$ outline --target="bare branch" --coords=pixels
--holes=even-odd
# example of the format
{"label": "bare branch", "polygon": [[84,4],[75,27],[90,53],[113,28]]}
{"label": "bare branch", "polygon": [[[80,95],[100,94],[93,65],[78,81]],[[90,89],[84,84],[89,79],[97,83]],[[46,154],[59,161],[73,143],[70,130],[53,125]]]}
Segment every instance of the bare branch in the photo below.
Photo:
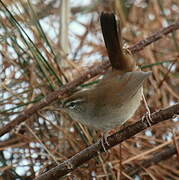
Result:
{"label": "bare branch", "polygon": [[132,167],[127,168],[123,171],[130,176],[133,176],[138,173],[144,170],[144,168],[147,168],[153,165],[157,164],[162,161],[165,160],[169,159],[169,158],[175,154],[176,154],[177,150],[176,151],[176,146],[172,145],[170,146],[169,146],[165,148],[159,152],[156,152],[152,157],[142,161],[137,164],[136,164]]}
{"label": "bare branch", "polygon": [[[35,180],[42,180],[56,179],[65,175],[72,171],[87,161],[94,157],[98,155],[98,152],[104,152],[103,148],[101,144],[101,141],[98,141],[98,142],[90,146],[83,150],[64,162],[52,169],[36,178]],[[106,144],[105,143],[106,149],[109,149],[114,146],[118,144],[135,135],[148,127],[149,127],[148,120],[149,119],[145,118],[137,122],[108,137],[108,141],[109,145],[108,148]],[[154,125],[158,123],[172,118],[179,114],[179,103],[175,105],[174,105],[163,110],[158,111],[151,114],[151,125]]]}
{"label": "bare branch", "polygon": [[141,50],[145,47],[152,43],[153,42],[154,42],[162,38],[169,33],[170,33],[177,30],[179,27],[179,21],[177,22],[172,24],[167,27],[162,29],[155,33],[154,33],[150,36],[145,39],[138,42],[129,48],[129,50],[133,53],[134,53]]}

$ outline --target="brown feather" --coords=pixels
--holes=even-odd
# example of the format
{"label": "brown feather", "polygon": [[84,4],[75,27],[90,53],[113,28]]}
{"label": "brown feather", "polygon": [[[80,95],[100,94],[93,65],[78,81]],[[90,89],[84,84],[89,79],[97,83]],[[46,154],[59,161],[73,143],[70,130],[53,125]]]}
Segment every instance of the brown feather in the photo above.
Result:
{"label": "brown feather", "polygon": [[121,42],[121,31],[120,24],[117,25],[117,22],[113,13],[102,13],[100,17],[100,19],[102,31],[103,36],[106,48],[108,53],[109,59],[113,68],[119,70],[123,72],[128,72],[133,71],[133,68],[135,68],[135,62],[129,57],[123,54]]}

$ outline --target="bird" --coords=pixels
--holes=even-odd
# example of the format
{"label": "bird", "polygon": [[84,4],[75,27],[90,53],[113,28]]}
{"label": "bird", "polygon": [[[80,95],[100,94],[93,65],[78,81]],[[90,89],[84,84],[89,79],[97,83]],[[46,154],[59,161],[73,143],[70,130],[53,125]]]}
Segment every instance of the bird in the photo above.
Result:
{"label": "bird", "polygon": [[[62,107],[63,111],[69,115],[72,119],[88,126],[92,128],[99,129],[105,132],[107,132],[115,127],[123,125],[126,121],[132,117],[140,105],[142,97],[143,91],[143,84],[146,79],[151,75],[151,72],[145,72],[140,70],[136,65],[135,60],[128,55],[124,54],[122,47],[121,27],[116,18],[114,13],[106,13],[102,12],[100,18],[101,28],[107,52],[112,68],[110,71],[106,73],[99,83],[92,87],[86,90],[82,90],[77,92],[70,96],[64,99],[62,103]],[[104,137],[105,141],[107,141],[107,137]]]}

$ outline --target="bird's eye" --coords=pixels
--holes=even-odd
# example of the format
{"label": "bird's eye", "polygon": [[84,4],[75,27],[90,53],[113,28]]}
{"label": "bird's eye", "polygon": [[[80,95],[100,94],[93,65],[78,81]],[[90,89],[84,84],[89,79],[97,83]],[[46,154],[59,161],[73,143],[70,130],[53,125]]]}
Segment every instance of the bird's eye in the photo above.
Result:
{"label": "bird's eye", "polygon": [[73,102],[70,102],[67,107],[71,109],[74,109],[76,107],[77,103]]}
{"label": "bird's eye", "polygon": [[77,99],[79,100],[69,101],[65,103],[65,107],[70,108],[68,109],[73,109],[77,107],[78,105],[82,103],[82,100],[81,99]]}

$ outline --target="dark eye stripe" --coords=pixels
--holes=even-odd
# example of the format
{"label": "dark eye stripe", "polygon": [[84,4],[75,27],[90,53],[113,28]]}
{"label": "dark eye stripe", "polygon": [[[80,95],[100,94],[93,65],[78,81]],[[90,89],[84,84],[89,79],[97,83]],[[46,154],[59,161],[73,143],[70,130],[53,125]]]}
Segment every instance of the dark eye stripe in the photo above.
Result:
{"label": "dark eye stripe", "polygon": [[73,101],[68,101],[65,103],[65,107],[72,107],[73,108],[77,105],[82,103],[84,101],[82,99],[78,99]]}

